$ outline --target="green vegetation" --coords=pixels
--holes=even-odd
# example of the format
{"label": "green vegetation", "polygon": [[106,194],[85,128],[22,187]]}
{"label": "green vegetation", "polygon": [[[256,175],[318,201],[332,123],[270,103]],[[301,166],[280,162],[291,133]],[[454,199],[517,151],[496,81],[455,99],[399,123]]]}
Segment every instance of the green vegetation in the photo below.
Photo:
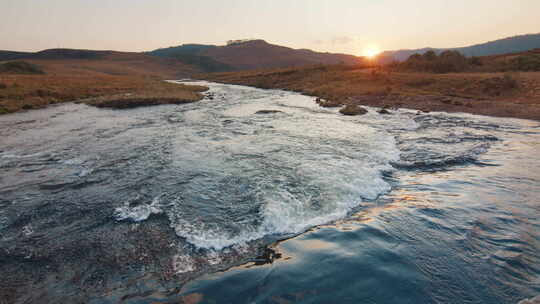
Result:
{"label": "green vegetation", "polygon": [[38,66],[24,61],[11,61],[13,62],[9,62],[1,64],[0,65],[0,74],[45,74],[43,70]]}

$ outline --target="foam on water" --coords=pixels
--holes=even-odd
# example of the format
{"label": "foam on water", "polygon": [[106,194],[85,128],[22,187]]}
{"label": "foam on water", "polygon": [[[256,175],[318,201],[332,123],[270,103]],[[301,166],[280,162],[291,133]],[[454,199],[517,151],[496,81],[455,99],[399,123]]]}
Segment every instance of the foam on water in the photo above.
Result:
{"label": "foam on water", "polygon": [[[276,94],[266,91],[213,84],[210,89],[217,95],[224,96],[225,105],[214,106],[217,112],[207,109],[197,109],[182,113],[189,123],[176,137],[173,152],[173,166],[191,178],[182,185],[181,194],[168,197],[166,207],[160,207],[167,215],[176,234],[199,248],[218,250],[262,238],[269,235],[287,235],[300,233],[311,227],[333,221],[344,217],[364,200],[372,200],[391,189],[390,185],[383,178],[383,172],[393,170],[389,163],[399,160],[399,153],[393,136],[368,124],[359,123],[358,119],[351,119],[336,115],[333,110],[312,111],[318,108],[312,98],[294,94]],[[260,109],[278,109],[284,112],[273,115],[253,115]],[[251,208],[254,212],[241,216],[235,215]],[[215,215],[199,211],[214,208]],[[220,125],[222,120],[228,120],[228,125]]]}
{"label": "foam on water", "polygon": [[[178,185],[151,202],[128,201],[116,210],[115,216],[119,220],[142,221],[157,213],[166,214],[176,234],[200,249],[220,250],[270,236],[280,238],[300,233],[312,227],[341,219],[367,200],[372,200],[391,190],[391,185],[384,178],[384,173],[395,170],[391,164],[408,167],[431,166],[434,161],[441,166],[471,159],[484,152],[488,147],[476,143],[484,140],[484,134],[450,134],[446,129],[432,130],[426,127],[432,123],[430,118],[419,118],[406,110],[382,117],[371,108],[369,114],[358,117],[346,117],[336,114],[337,110],[320,108],[311,97],[275,90],[268,91],[236,86],[202,83],[209,86],[215,98],[198,107],[194,107],[167,117],[183,122],[181,129],[175,129],[172,136],[171,162],[169,170],[176,176]],[[447,142],[438,145],[432,138],[447,138],[455,145],[449,146]],[[271,109],[281,112],[265,115],[255,115],[256,111]],[[414,149],[426,142],[425,149]]]}
{"label": "foam on water", "polygon": [[143,221],[149,218],[153,214],[159,214],[163,212],[160,208],[160,195],[159,197],[154,198],[150,204],[143,204],[132,206],[133,201],[137,200],[141,197],[138,197],[134,200],[129,200],[125,202],[124,206],[115,209],[115,216],[118,221],[129,220],[127,219],[137,222]]}

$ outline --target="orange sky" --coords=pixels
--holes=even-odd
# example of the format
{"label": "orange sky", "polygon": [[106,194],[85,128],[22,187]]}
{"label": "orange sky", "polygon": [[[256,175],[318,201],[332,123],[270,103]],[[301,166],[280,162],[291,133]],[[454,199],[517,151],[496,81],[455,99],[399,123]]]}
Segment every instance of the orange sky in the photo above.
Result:
{"label": "orange sky", "polygon": [[0,15],[0,49],[9,50],[34,51],[57,47],[141,51],[185,43],[224,44],[228,39],[261,38],[270,42],[297,48],[308,48],[320,51],[340,52],[363,55],[369,45],[374,45],[383,50],[404,48],[435,47],[459,47],[514,35],[540,32],[540,0],[514,0],[510,1],[490,0],[418,0],[414,1],[394,0],[202,0],[195,1],[171,0],[3,0]]}

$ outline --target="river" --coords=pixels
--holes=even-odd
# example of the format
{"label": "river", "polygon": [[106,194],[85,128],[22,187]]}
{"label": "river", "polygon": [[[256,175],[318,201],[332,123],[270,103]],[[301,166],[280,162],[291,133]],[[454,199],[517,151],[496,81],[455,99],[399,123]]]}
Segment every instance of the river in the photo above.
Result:
{"label": "river", "polygon": [[[107,303],[312,303],[514,303],[540,295],[540,124],[533,121],[486,117],[464,114],[420,113],[403,109],[384,116],[371,109],[367,115],[352,117],[341,116],[336,109],[320,108],[311,97],[289,92],[201,82],[210,87],[210,98],[189,105],[169,105],[123,110],[100,109],[73,103],[0,117],[0,269],[7,277],[0,282],[0,299],[8,303],[57,303],[74,302]],[[256,113],[264,109],[277,112]]]}

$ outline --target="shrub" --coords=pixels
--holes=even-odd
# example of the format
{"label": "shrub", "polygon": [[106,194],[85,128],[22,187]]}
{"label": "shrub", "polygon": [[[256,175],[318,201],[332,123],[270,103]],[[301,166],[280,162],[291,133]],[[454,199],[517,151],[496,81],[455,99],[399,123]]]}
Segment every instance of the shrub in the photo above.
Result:
{"label": "shrub", "polygon": [[491,96],[499,96],[506,95],[519,87],[518,81],[515,77],[508,73],[507,73],[502,77],[494,77],[485,79],[480,82],[481,87],[484,94]]}
{"label": "shrub", "polygon": [[479,57],[473,56],[468,59],[468,64],[475,66],[482,66],[483,64],[483,63]]}
{"label": "shrub", "polygon": [[420,79],[416,79],[406,82],[407,85],[413,87],[425,87],[430,85],[436,82],[435,79],[427,78],[424,78]]}
{"label": "shrub", "polygon": [[513,59],[510,61],[510,65],[509,69],[511,70],[522,71],[540,71],[540,54],[529,54],[527,55],[523,55]]}
{"label": "shrub", "polygon": [[511,74],[507,73],[505,73],[503,77],[501,82],[501,86],[506,89],[514,89],[518,87],[518,82]]}

